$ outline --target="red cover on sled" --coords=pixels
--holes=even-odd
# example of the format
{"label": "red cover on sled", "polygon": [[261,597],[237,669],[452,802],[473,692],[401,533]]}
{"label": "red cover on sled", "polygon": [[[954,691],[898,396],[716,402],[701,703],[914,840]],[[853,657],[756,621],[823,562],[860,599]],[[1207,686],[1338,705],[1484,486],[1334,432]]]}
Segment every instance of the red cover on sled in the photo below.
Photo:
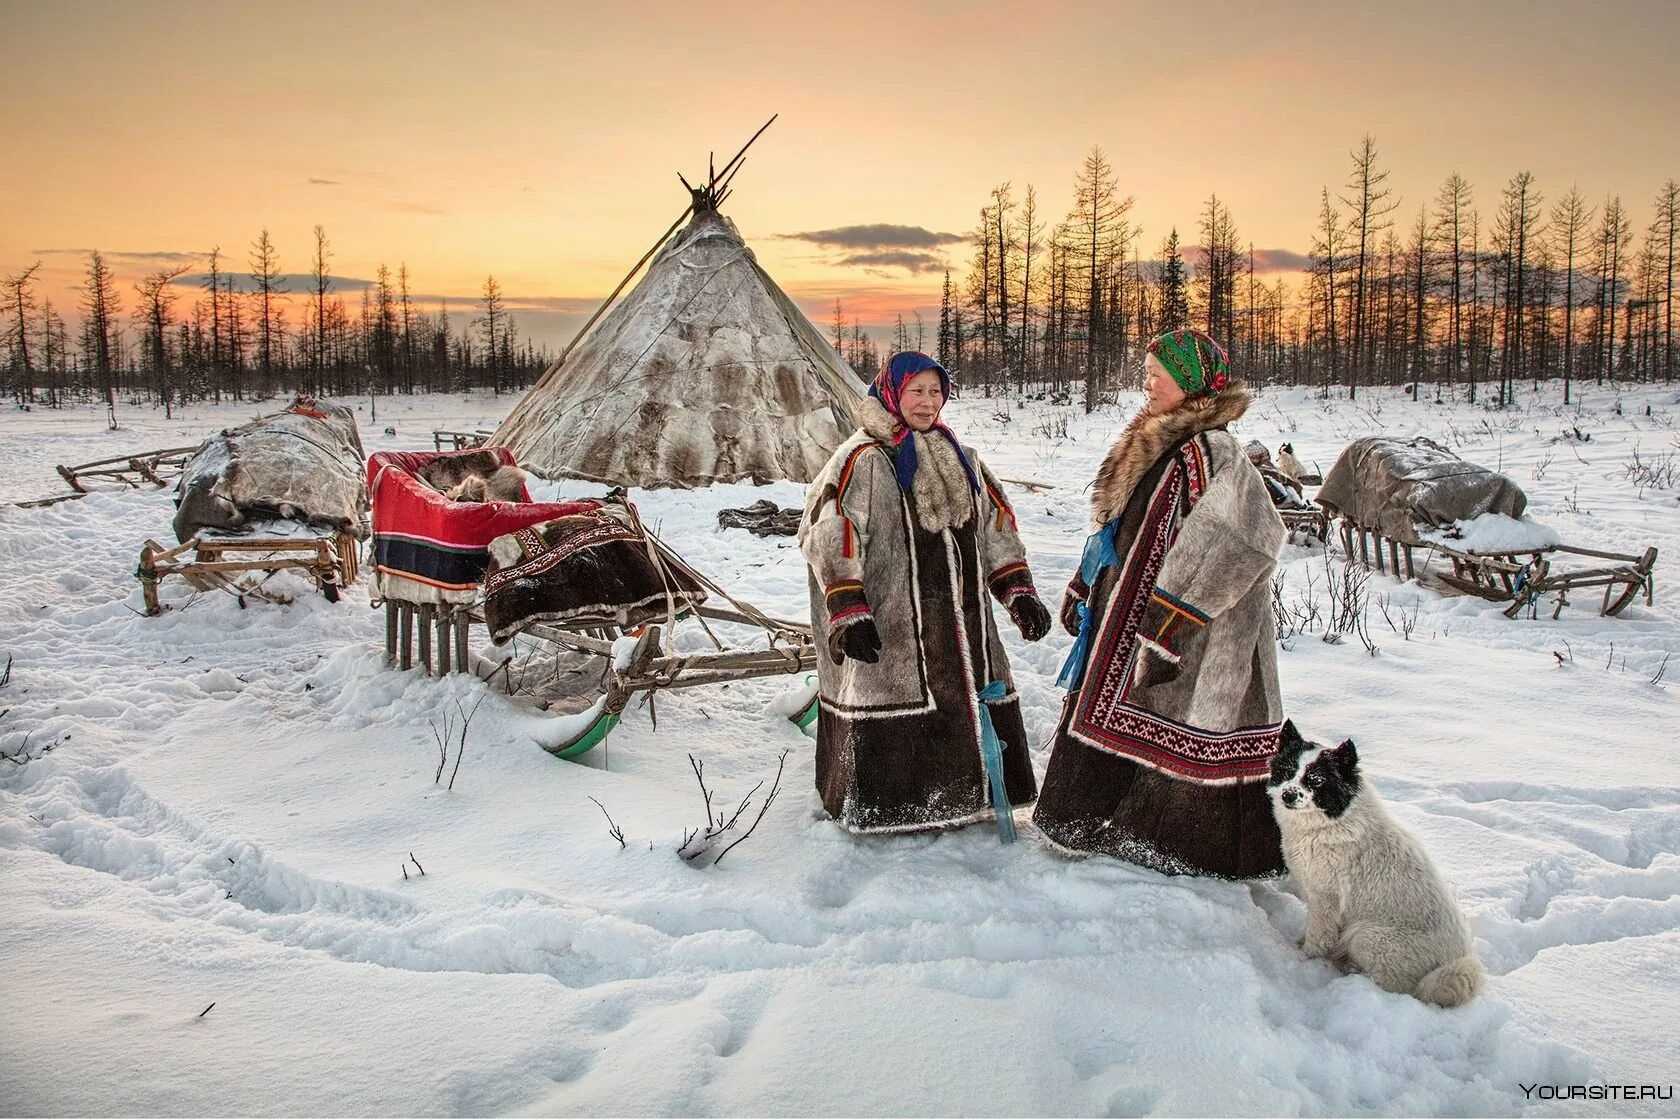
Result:
{"label": "red cover on sled", "polygon": [[488,563],[488,544],[498,537],[538,523],[598,509],[601,502],[589,500],[548,503],[488,501],[482,502],[453,502],[416,476],[416,472],[441,459],[493,456],[498,465],[517,466],[511,450],[498,447],[446,452],[377,452],[367,459],[367,486],[373,505],[374,596],[421,603],[466,603],[475,599]]}

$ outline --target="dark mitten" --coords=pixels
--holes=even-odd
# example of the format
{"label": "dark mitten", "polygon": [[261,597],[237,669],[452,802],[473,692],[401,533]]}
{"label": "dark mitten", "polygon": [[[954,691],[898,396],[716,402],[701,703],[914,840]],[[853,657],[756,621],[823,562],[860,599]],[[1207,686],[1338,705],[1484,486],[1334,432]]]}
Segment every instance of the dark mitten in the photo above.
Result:
{"label": "dark mitten", "polygon": [[831,658],[837,663],[848,657],[864,663],[873,664],[878,662],[881,643],[879,632],[872,618],[865,617],[829,632],[828,645]]}
{"label": "dark mitten", "polygon": [[1167,683],[1176,678],[1182,670],[1182,659],[1173,657],[1153,642],[1141,641],[1134,674],[1134,684],[1139,687],[1151,687]]}
{"label": "dark mitten", "polygon": [[1032,594],[1020,594],[1008,604],[1008,612],[1022,635],[1029,642],[1036,642],[1043,638],[1049,631],[1051,620],[1048,610],[1038,597]]}
{"label": "dark mitten", "polygon": [[1065,631],[1072,636],[1077,637],[1080,631],[1081,621],[1079,611],[1081,601],[1071,593],[1064,593],[1060,609],[1060,621]]}

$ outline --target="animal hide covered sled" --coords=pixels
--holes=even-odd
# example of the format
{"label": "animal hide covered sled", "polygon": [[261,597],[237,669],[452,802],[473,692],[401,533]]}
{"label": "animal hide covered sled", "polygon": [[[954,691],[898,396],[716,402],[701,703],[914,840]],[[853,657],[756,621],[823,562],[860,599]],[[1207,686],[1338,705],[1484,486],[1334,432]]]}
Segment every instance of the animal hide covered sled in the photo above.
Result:
{"label": "animal hide covered sled", "polygon": [[288,410],[228,429],[206,440],[185,464],[178,488],[174,531],[183,544],[208,528],[238,533],[247,529],[250,523],[282,519],[362,536],[361,522],[368,504],[360,470],[364,452],[352,410],[300,396]]}

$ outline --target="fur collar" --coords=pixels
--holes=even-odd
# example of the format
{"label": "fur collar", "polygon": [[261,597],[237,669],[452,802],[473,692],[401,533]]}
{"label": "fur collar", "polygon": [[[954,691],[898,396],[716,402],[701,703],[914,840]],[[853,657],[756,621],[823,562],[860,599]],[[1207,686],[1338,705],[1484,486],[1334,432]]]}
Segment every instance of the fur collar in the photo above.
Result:
{"label": "fur collar", "polygon": [[[975,503],[968,475],[951,441],[940,435],[930,435],[911,431],[906,438],[915,442],[918,466],[911,488],[918,520],[926,531],[934,533],[966,524],[974,514]],[[891,449],[896,435],[902,425],[876,398],[865,396],[859,408],[860,430],[868,437]]]}
{"label": "fur collar", "polygon": [[1241,417],[1252,402],[1252,393],[1241,382],[1234,382],[1217,396],[1190,398],[1172,411],[1158,415],[1142,411],[1135,415],[1109,450],[1097,474],[1092,491],[1092,524],[1099,528],[1123,511],[1138,482],[1170,447],[1189,436],[1223,427]]}

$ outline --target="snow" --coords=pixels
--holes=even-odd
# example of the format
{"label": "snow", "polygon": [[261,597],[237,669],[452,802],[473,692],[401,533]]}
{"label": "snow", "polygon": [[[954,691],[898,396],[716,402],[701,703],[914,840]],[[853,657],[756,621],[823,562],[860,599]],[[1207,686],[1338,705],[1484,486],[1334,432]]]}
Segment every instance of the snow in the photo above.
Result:
{"label": "snow", "polygon": [[[1312,739],[1355,738],[1370,777],[1455,884],[1490,976],[1485,994],[1457,1012],[1429,1008],[1299,954],[1305,907],[1288,886],[1171,879],[1105,859],[1070,861],[1048,852],[1022,816],[1020,844],[1000,846],[991,827],[931,836],[852,838],[823,818],[812,784],[812,744],[787,717],[809,690],[804,675],[666,693],[651,707],[635,699],[605,744],[575,763],[543,752],[561,723],[463,676],[433,681],[383,665],[383,620],[358,584],[333,606],[296,578],[291,604],[249,603],[164,582],[165,615],[144,619],[133,569],[142,540],[168,538],[169,491],[110,491],[41,509],[0,508],[0,662],[14,660],[0,703],[0,903],[11,945],[0,1012],[0,1101],[8,1114],[1588,1114],[1605,1106],[1525,1096],[1519,1085],[1674,1084],[1680,1072],[1680,769],[1673,752],[1680,604],[1672,589],[1680,528],[1675,492],[1629,481],[1628,458],[1667,454],[1680,401],[1674,390],[1595,390],[1565,410],[1547,385],[1504,412],[1365,389],[1356,403],[1298,390],[1265,391],[1237,432],[1326,467],[1355,435],[1426,435],[1523,483],[1533,519],[1570,543],[1630,553],[1658,547],[1656,601],[1603,620],[1591,596],[1528,621],[1436,583],[1371,576],[1370,640],[1321,641],[1322,624],[1285,638],[1279,662],[1287,709]],[[1009,483],[1040,588],[1052,607],[1084,540],[1086,483],[1137,398],[1091,415],[1042,401],[958,400],[946,416]],[[716,528],[716,510],[762,498],[798,505],[802,486],[637,493],[643,519],[692,564],[773,616],[804,616],[807,578],[793,541]],[[97,410],[0,414],[0,497],[12,502],[63,492],[52,465],[192,442],[260,409],[192,407],[173,420],[132,408],[110,434]],[[511,398],[379,398],[379,421],[361,423],[369,450],[430,446],[430,428],[492,428]],[[707,817],[688,757],[702,758],[715,814],[768,783],[787,751],[783,790],[753,835],[717,866],[691,867],[674,850]],[[1052,683],[1071,638],[1026,644],[1005,627],[1029,729],[1044,742],[1062,697]],[[1293,543],[1283,553],[1281,604],[1323,611],[1341,556]],[[453,791],[433,732],[472,714]],[[1673,1101],[1615,1102],[1616,1114],[1672,1114]],[[683,624],[678,649],[710,648],[703,634]],[[744,645],[754,632],[719,624],[719,635]]]}
{"label": "snow", "polygon": [[1488,512],[1473,518],[1455,520],[1452,526],[1446,530],[1421,529],[1418,535],[1424,541],[1444,544],[1462,551],[1483,552],[1508,552],[1529,549],[1541,549],[1561,543],[1561,538],[1558,532],[1527,517],[1515,518],[1496,512]]}

